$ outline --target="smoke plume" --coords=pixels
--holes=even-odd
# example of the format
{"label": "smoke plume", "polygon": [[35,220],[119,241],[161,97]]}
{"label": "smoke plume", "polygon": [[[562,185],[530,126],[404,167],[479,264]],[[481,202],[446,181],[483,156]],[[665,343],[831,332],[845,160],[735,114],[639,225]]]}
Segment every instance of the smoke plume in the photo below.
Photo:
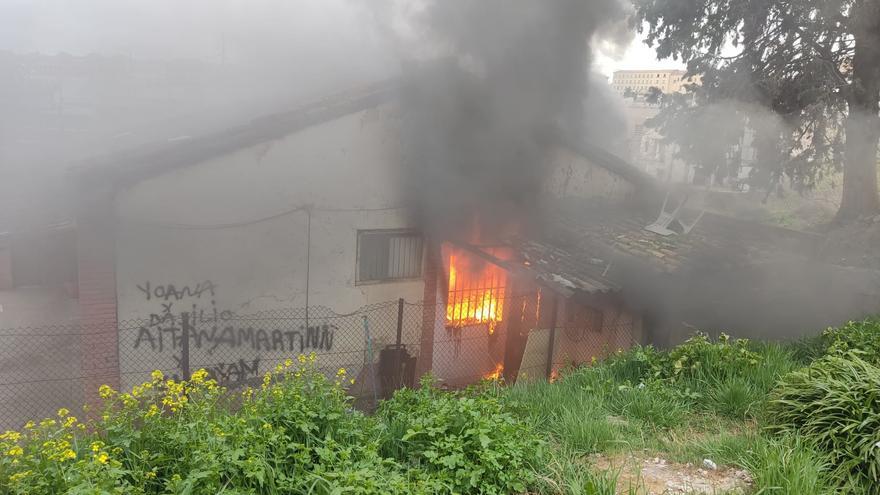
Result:
{"label": "smoke plume", "polygon": [[409,191],[420,207],[421,223],[435,233],[461,232],[463,224],[477,212],[483,234],[490,225],[503,225],[508,218],[528,219],[541,181],[541,164],[548,147],[560,133],[579,140],[584,134],[584,102],[588,91],[593,42],[619,37],[619,27],[628,13],[622,0],[553,0],[538,2],[527,0],[435,0],[405,14],[407,33],[404,70],[406,82],[403,92],[404,135]]}

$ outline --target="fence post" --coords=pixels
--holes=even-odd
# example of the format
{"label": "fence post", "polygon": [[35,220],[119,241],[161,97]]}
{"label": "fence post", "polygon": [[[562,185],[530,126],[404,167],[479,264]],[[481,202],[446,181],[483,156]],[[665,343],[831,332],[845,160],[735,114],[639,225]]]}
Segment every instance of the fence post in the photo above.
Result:
{"label": "fence post", "polygon": [[378,405],[377,379],[374,368],[374,359],[371,334],[370,336],[369,324],[367,315],[363,315],[363,321],[365,336],[365,342],[367,346],[367,350],[370,372],[370,376],[372,384],[372,389],[374,401],[374,405]]}
{"label": "fence post", "polygon": [[189,341],[191,321],[190,320],[190,314],[184,311],[181,315],[181,327],[182,333],[181,340],[181,364],[182,380],[189,380],[191,375],[190,370],[190,362]]}
{"label": "fence post", "polygon": [[558,295],[554,294],[551,307],[551,316],[548,343],[548,348],[546,364],[546,377],[548,381],[552,378],[554,352],[558,307]]}
{"label": "fence post", "polygon": [[396,332],[396,345],[399,349],[402,343],[402,330],[403,322],[404,304],[405,302],[403,298],[399,298],[398,303],[397,325]]}
{"label": "fence post", "polygon": [[403,298],[399,298],[398,302],[397,325],[396,331],[395,350],[394,375],[392,387],[396,390],[402,388],[403,381],[402,356],[403,358],[402,337],[404,306],[405,302]]}

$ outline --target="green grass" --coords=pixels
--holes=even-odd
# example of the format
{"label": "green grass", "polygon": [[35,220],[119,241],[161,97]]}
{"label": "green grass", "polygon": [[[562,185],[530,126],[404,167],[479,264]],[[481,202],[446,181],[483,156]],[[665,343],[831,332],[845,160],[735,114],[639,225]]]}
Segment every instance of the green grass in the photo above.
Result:
{"label": "green grass", "polygon": [[809,444],[799,437],[787,437],[777,438],[759,437],[752,447],[739,458],[739,463],[750,471],[758,488],[757,494],[802,495],[822,495],[835,493],[834,483],[830,475],[831,465]]}
{"label": "green grass", "polygon": [[548,466],[539,488],[539,493],[550,495],[616,495],[618,491],[618,473],[613,471],[597,472],[586,468],[576,453],[562,452],[557,454]]}
{"label": "green grass", "polygon": [[699,337],[667,353],[648,348],[635,349],[618,355],[593,367],[571,370],[555,383],[530,383],[509,387],[503,395],[508,407],[542,433],[564,454],[550,466],[559,493],[612,493],[616,472],[597,477],[588,465],[586,455],[598,453],[609,455],[631,453],[645,457],[658,456],[672,462],[699,464],[708,457],[720,464],[744,468],[753,474],[755,494],[816,494],[835,493],[832,475],[827,458],[806,440],[795,435],[779,436],[765,430],[770,394],[781,378],[803,366],[806,354],[817,355],[815,342],[792,344],[760,344],[723,338],[716,342]]}

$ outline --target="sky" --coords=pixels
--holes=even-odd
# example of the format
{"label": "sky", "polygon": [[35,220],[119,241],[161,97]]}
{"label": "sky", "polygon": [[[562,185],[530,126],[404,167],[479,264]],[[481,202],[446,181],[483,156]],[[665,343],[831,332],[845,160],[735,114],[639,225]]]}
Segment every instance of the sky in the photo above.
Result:
{"label": "sky", "polygon": [[[325,52],[334,52],[344,56],[346,50],[367,50],[373,55],[387,49],[378,30],[367,27],[375,25],[367,7],[369,0],[33,0],[0,0],[0,50],[49,53],[65,52],[77,55],[92,53],[115,54],[148,59],[190,58],[213,61],[226,57],[247,59],[255,56],[294,52],[306,57],[317,44]],[[657,61],[653,51],[635,38],[627,50],[616,49],[617,54],[597,53],[596,69],[608,77],[617,69],[683,68],[681,64],[670,61]]]}

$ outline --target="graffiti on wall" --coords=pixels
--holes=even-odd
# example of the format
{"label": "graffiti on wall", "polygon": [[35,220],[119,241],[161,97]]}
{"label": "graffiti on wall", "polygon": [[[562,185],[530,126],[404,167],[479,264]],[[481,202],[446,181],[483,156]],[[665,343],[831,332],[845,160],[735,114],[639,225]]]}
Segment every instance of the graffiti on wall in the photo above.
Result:
{"label": "graffiti on wall", "polygon": [[215,282],[208,280],[196,284],[186,285],[144,283],[136,285],[139,295],[151,308],[149,315],[138,327],[130,348],[140,355],[168,356],[177,370],[204,368],[223,385],[233,385],[260,376],[262,363],[270,367],[285,357],[309,352],[324,353],[333,349],[337,326],[321,320],[306,325],[304,319],[265,319],[241,317],[231,310],[219,308],[216,301],[218,286]]}

